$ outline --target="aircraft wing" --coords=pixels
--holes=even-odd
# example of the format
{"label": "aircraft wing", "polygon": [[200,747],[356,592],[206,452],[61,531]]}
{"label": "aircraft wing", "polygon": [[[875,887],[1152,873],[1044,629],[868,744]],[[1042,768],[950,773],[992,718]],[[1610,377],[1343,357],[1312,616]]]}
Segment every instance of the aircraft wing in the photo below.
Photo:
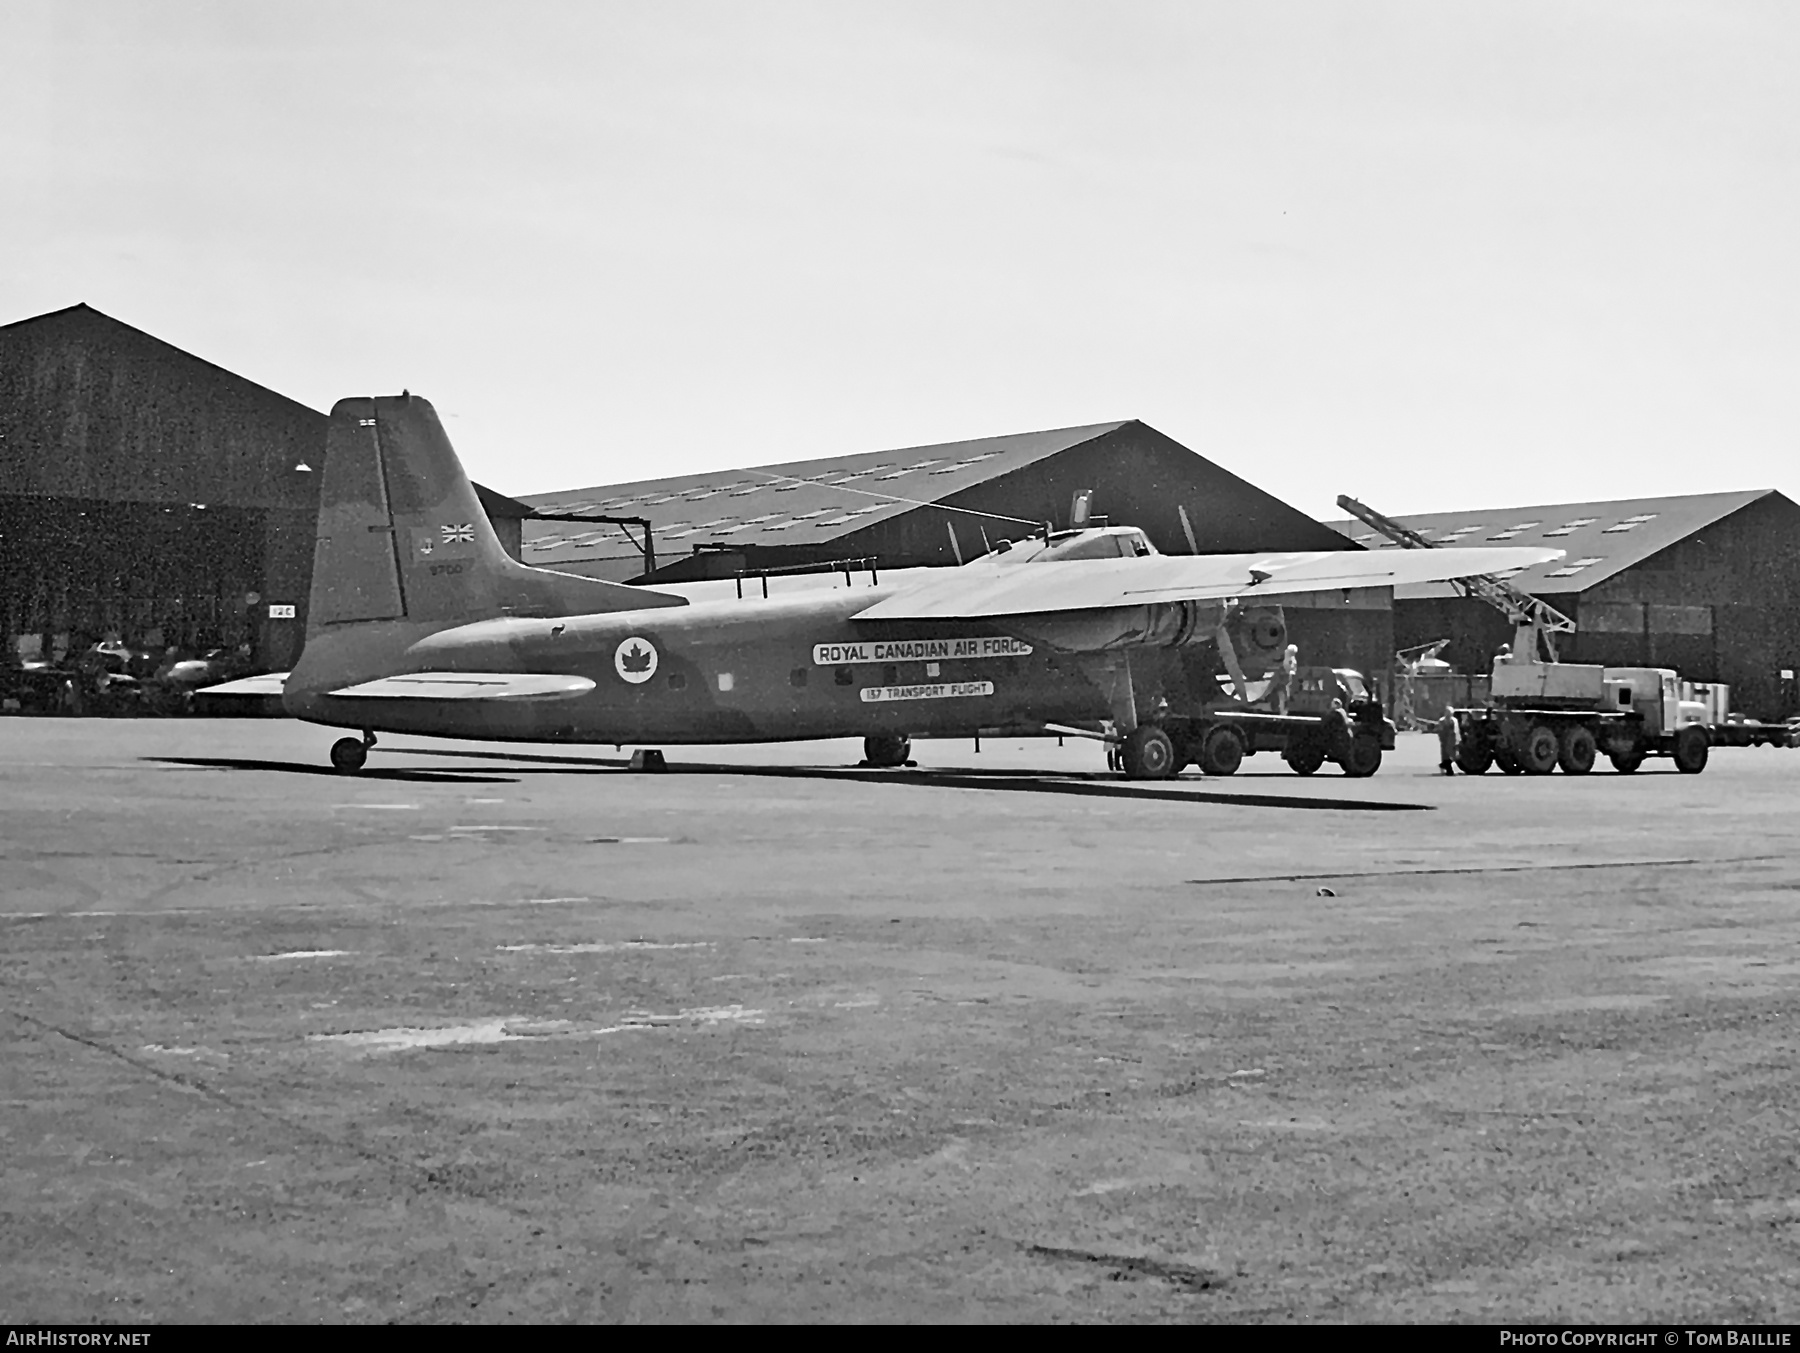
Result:
{"label": "aircraft wing", "polygon": [[856,620],[935,620],[988,618],[1197,600],[1255,599],[1283,594],[1398,585],[1508,572],[1562,557],[1563,551],[1539,547],[1461,547],[1445,549],[1173,556],[1035,562],[985,569],[951,569],[856,613]]}
{"label": "aircraft wing", "polygon": [[418,672],[384,677],[331,691],[331,697],[380,700],[547,700],[577,697],[594,689],[596,684],[591,678],[571,675],[526,673]]}
{"label": "aircraft wing", "polygon": [[196,695],[243,696],[282,696],[288,672],[276,672],[246,677],[195,690]]}

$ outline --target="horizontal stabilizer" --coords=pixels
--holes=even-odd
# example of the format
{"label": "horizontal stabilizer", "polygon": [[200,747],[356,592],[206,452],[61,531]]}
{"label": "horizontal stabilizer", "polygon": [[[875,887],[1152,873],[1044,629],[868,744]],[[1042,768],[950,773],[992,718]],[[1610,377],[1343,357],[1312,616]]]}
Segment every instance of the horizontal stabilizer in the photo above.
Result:
{"label": "horizontal stabilizer", "polygon": [[524,673],[422,672],[384,677],[329,692],[332,697],[361,699],[416,700],[550,700],[577,697],[595,689],[596,682],[586,677],[571,675]]}
{"label": "horizontal stabilizer", "polygon": [[1249,599],[1286,594],[1388,586],[1509,572],[1562,557],[1563,551],[1540,547],[1485,547],[1424,550],[1346,551],[1251,555],[1203,555],[1047,561],[949,570],[858,612],[856,620],[926,620],[975,619],[1187,601]]}
{"label": "horizontal stabilizer", "polygon": [[289,672],[275,672],[242,678],[211,686],[198,689],[195,695],[224,696],[264,696],[281,697]]}

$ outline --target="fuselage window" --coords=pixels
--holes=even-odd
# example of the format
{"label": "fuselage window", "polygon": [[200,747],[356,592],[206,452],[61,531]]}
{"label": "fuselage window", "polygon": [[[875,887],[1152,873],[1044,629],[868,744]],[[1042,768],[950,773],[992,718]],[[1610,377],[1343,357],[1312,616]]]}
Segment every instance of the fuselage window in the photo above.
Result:
{"label": "fuselage window", "polygon": [[790,684],[796,688],[803,688],[807,685],[808,675],[807,669],[803,667],[793,669],[790,674]]}
{"label": "fuselage window", "polygon": [[735,687],[734,675],[729,672],[720,672],[717,678],[718,689],[722,692],[729,692]]}
{"label": "fuselage window", "polygon": [[836,685],[843,686],[850,686],[854,684],[854,675],[852,669],[847,666],[839,666],[834,669],[834,680]]}
{"label": "fuselage window", "polygon": [[668,678],[668,685],[671,690],[684,690],[687,684],[687,678],[684,672],[672,672]]}
{"label": "fuselage window", "polygon": [[890,664],[883,667],[883,685],[897,685],[899,680],[897,665]]}

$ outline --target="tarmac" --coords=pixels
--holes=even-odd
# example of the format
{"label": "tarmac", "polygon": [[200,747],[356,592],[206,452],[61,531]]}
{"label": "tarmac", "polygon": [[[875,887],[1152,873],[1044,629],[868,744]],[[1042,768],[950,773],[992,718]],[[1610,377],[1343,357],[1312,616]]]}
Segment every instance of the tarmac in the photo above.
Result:
{"label": "tarmac", "polygon": [[1408,735],[1375,778],[1297,777],[1265,753],[1233,777],[1131,785],[1108,776],[1095,744],[918,742],[915,771],[858,770],[853,743],[669,749],[667,773],[632,773],[619,750],[384,739],[358,777],[328,771],[329,731],[284,721],[0,719],[0,1321],[1320,1321],[1789,1322],[1800,1318],[1800,982],[1800,754],[1720,749],[1702,776],[1653,761],[1635,776],[1439,777],[1434,739]]}

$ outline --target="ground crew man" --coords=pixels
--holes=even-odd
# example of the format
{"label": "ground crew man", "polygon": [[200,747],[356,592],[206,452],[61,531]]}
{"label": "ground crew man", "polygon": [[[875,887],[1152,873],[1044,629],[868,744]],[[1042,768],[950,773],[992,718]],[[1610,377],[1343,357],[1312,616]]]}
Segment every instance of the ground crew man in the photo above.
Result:
{"label": "ground crew man", "polygon": [[1455,714],[1447,711],[1438,722],[1436,729],[1440,748],[1440,772],[1445,775],[1453,775],[1458,750],[1459,736],[1459,727]]}
{"label": "ground crew man", "polygon": [[1286,713],[1297,671],[1297,645],[1288,644],[1282,656],[1276,700],[1276,712],[1281,715]]}

